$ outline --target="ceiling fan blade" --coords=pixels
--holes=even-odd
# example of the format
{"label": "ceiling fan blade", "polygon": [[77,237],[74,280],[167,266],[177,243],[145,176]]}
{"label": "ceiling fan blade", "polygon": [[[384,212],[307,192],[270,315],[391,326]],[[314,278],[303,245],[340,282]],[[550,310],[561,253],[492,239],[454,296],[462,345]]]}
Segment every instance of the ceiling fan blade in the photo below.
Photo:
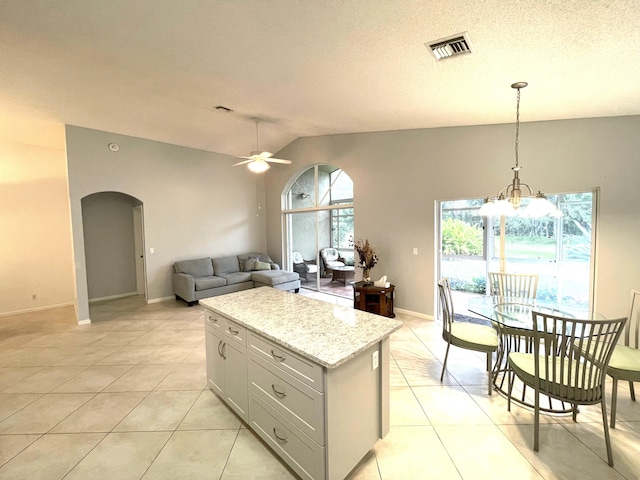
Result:
{"label": "ceiling fan blade", "polygon": [[232,166],[237,166],[253,162],[254,160],[248,157],[237,157],[240,158],[249,158],[248,160],[242,161],[235,164]]}
{"label": "ceiling fan blade", "polygon": [[284,164],[291,164],[292,162],[291,160],[287,160],[275,158],[265,158],[265,161],[270,162]]}

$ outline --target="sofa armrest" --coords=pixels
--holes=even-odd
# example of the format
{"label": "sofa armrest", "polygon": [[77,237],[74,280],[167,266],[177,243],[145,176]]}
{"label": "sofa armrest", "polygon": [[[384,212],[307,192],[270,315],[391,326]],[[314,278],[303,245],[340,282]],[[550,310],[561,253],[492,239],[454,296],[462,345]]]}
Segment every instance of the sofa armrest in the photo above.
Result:
{"label": "sofa armrest", "polygon": [[280,266],[278,264],[271,262],[271,270],[280,270]]}
{"label": "sofa armrest", "polygon": [[188,274],[180,273],[173,273],[173,290],[175,295],[177,295],[187,302],[192,302],[196,300],[195,295],[195,282],[194,277]]}

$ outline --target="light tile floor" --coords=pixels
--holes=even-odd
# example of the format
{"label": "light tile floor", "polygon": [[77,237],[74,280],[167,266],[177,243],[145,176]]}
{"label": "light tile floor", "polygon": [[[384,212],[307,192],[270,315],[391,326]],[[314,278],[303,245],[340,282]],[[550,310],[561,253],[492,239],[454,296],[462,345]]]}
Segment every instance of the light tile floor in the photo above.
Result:
{"label": "light tile floor", "polygon": [[[70,307],[0,318],[0,479],[273,479],[296,478],[246,426],[205,386],[203,308],[173,301],[146,305],[139,296],[91,304],[92,325],[76,326]],[[583,407],[576,423],[565,417],[543,416],[540,452],[532,452],[533,414],[515,405],[508,413],[505,399],[498,394],[486,395],[484,356],[452,347],[444,384],[438,381],[445,347],[438,322],[398,314],[405,326],[391,337],[391,430],[368,454],[349,476],[353,479],[640,479],[640,403],[631,402],[626,384],[620,387],[617,428],[611,431],[615,468],[607,466],[599,407]],[[351,301],[304,291],[300,293],[350,306]]]}

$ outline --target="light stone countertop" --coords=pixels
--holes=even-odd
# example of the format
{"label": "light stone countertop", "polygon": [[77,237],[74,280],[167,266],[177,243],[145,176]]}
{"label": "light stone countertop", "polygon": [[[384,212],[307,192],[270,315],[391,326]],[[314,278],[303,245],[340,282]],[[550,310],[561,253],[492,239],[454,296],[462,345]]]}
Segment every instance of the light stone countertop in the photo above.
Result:
{"label": "light stone countertop", "polygon": [[198,302],[205,307],[319,364],[328,368],[335,368],[388,336],[402,326],[402,322],[386,317],[342,306],[334,305],[297,294],[282,291],[269,287],[261,287],[204,299]]}

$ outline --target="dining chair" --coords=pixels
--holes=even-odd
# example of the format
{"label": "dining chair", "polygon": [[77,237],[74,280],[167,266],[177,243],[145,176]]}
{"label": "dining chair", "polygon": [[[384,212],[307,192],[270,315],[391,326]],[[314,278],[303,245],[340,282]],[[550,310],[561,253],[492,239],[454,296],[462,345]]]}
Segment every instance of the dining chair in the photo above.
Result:
{"label": "dining chair", "polygon": [[513,352],[509,353],[508,362],[512,372],[509,376],[508,410],[510,411],[513,382],[516,376],[525,384],[534,389],[534,451],[539,451],[540,394],[571,404],[573,420],[577,420],[577,405],[594,405],[600,403],[601,407],[608,464],[613,467],[613,460],[606,411],[605,392],[605,382],[608,364],[615,345],[622,332],[626,318],[610,320],[584,320],[553,315],[532,311],[533,331],[533,353]]}
{"label": "dining chair", "polygon": [[486,367],[488,374],[488,394],[492,395],[492,354],[497,350],[499,341],[496,329],[490,326],[458,321],[455,320],[451,290],[448,278],[442,278],[438,283],[439,294],[442,312],[443,332],[443,339],[448,342],[440,379],[442,383],[447,362],[450,346],[453,345],[465,349],[486,353],[487,357]]}
{"label": "dining chair", "polygon": [[634,387],[634,382],[640,381],[640,291],[632,290],[627,322],[622,338],[623,344],[616,345],[610,360],[607,372],[612,378],[611,417],[610,424],[611,428],[615,428],[618,380],[628,381],[632,401],[636,402]]}
{"label": "dining chair", "polygon": [[490,294],[505,297],[522,298],[535,299],[537,294],[538,274],[519,274],[513,273],[489,272],[490,288]]}

